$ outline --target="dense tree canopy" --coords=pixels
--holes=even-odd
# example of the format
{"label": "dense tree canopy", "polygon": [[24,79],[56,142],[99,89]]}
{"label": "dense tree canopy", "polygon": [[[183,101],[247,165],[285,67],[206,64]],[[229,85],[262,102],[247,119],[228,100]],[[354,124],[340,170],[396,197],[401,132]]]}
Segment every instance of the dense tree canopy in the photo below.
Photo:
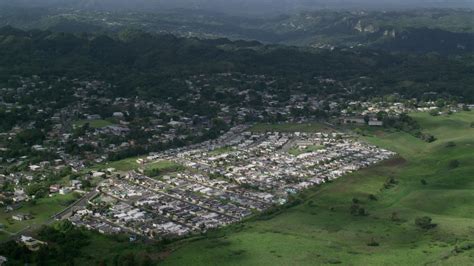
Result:
{"label": "dense tree canopy", "polygon": [[169,35],[156,35],[134,31],[123,32],[115,36],[83,34],[77,35],[44,31],[21,31],[10,27],[0,28],[0,76],[37,74],[45,76],[49,74],[69,76],[73,78],[88,77],[95,77],[106,80],[118,85],[113,92],[118,95],[138,95],[166,98],[186,93],[186,87],[175,81],[182,79],[188,75],[200,73],[235,72],[270,75],[284,77],[287,82],[309,82],[318,76],[343,80],[354,80],[363,76],[371,78],[367,85],[376,89],[359,92],[363,94],[398,92],[408,96],[421,96],[428,91],[449,94],[470,100],[474,99],[473,79],[474,67],[469,62],[469,56],[450,58],[435,54],[418,55],[391,54],[386,52],[363,49],[353,49],[317,50],[289,47],[261,45],[255,42],[232,42],[226,39],[206,40],[179,38]]}

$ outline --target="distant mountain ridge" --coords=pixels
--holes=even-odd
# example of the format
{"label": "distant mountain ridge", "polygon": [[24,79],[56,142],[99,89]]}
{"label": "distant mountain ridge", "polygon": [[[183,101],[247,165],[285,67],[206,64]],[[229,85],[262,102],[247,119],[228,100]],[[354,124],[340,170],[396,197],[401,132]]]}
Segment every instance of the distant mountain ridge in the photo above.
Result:
{"label": "distant mountain ridge", "polygon": [[412,0],[408,1],[382,0],[340,0],[336,1],[326,0],[220,0],[135,0],[131,1],[127,0],[17,0],[13,1],[9,0],[0,0],[0,5],[30,7],[75,8],[106,11],[131,10],[132,11],[161,11],[168,9],[184,8],[198,10],[203,10],[221,12],[237,15],[246,15],[267,14],[288,13],[296,11],[323,9],[381,9],[386,10],[395,9],[418,8],[474,8],[474,3],[469,0]]}
{"label": "distant mountain ridge", "polygon": [[[118,32],[128,28],[132,28],[154,33],[169,33],[184,37],[196,37],[205,39],[226,38],[234,40],[254,40],[265,43],[317,47],[315,48],[354,47],[362,46],[403,52],[436,52],[444,54],[473,53],[472,42],[474,31],[474,11],[464,10],[417,10],[382,12],[378,11],[312,11],[262,18],[247,18],[208,12],[200,12],[184,9],[156,13],[136,12],[96,12],[71,9],[30,9],[12,8],[0,10],[0,26],[7,25],[29,29],[33,28],[75,33],[88,32]],[[415,37],[414,32],[421,35]]]}

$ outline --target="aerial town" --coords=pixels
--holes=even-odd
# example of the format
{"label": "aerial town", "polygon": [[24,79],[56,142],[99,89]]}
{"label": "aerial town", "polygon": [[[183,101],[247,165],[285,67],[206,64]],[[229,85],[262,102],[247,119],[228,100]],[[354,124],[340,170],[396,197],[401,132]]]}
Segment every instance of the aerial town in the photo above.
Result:
{"label": "aerial town", "polygon": [[37,0],[0,0],[0,266],[33,265],[143,266],[166,265],[243,265],[474,265],[474,4],[474,0]]}
{"label": "aerial town", "polygon": [[[191,93],[185,94],[170,102],[165,99],[146,100],[139,97],[109,97],[114,85],[95,80],[43,79],[39,76],[12,78],[10,88],[0,88],[0,111],[2,132],[0,136],[0,203],[7,218],[0,221],[0,227],[25,229],[27,225],[38,220],[28,206],[39,200],[61,196],[65,200],[55,214],[42,222],[54,219],[68,219],[74,224],[107,233],[127,233],[152,238],[180,236],[230,224],[285,203],[291,195],[394,156],[392,152],[380,149],[358,141],[354,136],[338,133],[340,128],[355,126],[390,127],[384,123],[396,121],[407,112],[429,112],[434,115],[474,108],[457,102],[402,99],[397,94],[365,101],[359,100],[348,101],[333,94],[313,95],[304,93],[306,84],[292,85],[302,91],[286,97],[277,89],[279,80],[268,76],[233,73],[223,73],[212,75],[190,75],[183,84]],[[311,122],[328,125],[332,130],[295,131],[286,133],[271,130],[255,131],[250,128],[256,124],[307,123]],[[313,85],[333,91],[344,90],[351,85],[326,78],[315,78]],[[74,87],[74,96],[63,92]],[[128,167],[124,160],[133,161],[134,167]],[[255,89],[238,90],[237,86]],[[38,100],[46,97],[49,101]]]}
{"label": "aerial town", "polygon": [[113,174],[101,181],[97,188],[98,193],[82,208],[70,213],[69,220],[75,225],[97,230],[104,233],[129,233],[154,238],[179,236],[227,225],[241,220],[254,214],[285,203],[290,195],[307,188],[319,185],[361,168],[369,166],[394,156],[393,152],[357,141],[348,136],[334,132],[304,133],[252,133],[245,128],[241,127],[233,129],[233,139],[226,137],[190,148],[178,149],[148,156],[139,162],[145,165],[163,161],[169,161],[183,166],[181,170],[154,177],[147,176],[139,170],[121,174]]}

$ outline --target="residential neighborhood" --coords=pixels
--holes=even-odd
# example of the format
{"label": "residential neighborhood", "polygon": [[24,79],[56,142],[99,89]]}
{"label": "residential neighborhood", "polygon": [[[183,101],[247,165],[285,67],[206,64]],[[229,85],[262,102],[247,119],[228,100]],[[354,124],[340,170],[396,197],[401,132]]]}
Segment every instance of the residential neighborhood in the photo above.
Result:
{"label": "residential neighborhood", "polygon": [[149,156],[145,165],[163,161],[170,161],[183,166],[182,170],[151,177],[137,171],[131,171],[125,174],[113,175],[102,181],[96,189],[101,193],[82,209],[71,213],[69,219],[73,224],[109,234],[122,233],[134,234],[152,238],[175,237],[219,227],[240,221],[254,214],[286,203],[290,195],[335,179],[341,176],[393,157],[395,153],[355,140],[348,136],[335,132],[299,133],[280,133],[276,132],[254,133],[241,128],[242,132],[230,140],[224,137],[216,140],[212,149],[207,145],[171,150]]}
{"label": "residential neighborhood", "polygon": [[[399,127],[407,112],[428,112],[433,115],[469,110],[474,106],[443,100],[428,100],[406,99],[396,94],[371,99],[347,101],[347,96],[332,94],[317,95],[304,92],[314,85],[332,91],[367,89],[356,83],[351,84],[324,77],[315,77],[311,84],[293,83],[290,88],[301,92],[288,95],[278,89],[282,80],[268,75],[252,75],[240,73],[190,75],[185,80],[176,80],[176,84],[184,87],[190,92],[175,99],[148,99],[137,97],[109,97],[108,91],[113,90],[115,85],[97,80],[70,79],[62,77],[44,79],[38,75],[12,78],[11,87],[0,88],[0,110],[8,119],[2,121],[5,128],[11,129],[0,132],[0,201],[5,217],[1,224],[7,231],[9,227],[27,228],[31,224],[43,224],[58,219],[68,219],[75,225],[107,234],[130,234],[155,239],[183,236],[239,222],[253,215],[286,203],[294,194],[395,156],[392,152],[359,141],[351,134],[341,133],[355,127],[380,128]],[[265,127],[272,125],[283,127],[288,123],[295,125],[317,124],[324,125],[321,129],[280,131]],[[34,213],[36,201],[42,203],[49,200],[58,202],[48,215],[39,216]],[[75,93],[66,99],[51,97],[49,102],[34,100],[48,93],[54,96],[72,88]],[[429,141],[434,137],[414,130],[412,134]]]}

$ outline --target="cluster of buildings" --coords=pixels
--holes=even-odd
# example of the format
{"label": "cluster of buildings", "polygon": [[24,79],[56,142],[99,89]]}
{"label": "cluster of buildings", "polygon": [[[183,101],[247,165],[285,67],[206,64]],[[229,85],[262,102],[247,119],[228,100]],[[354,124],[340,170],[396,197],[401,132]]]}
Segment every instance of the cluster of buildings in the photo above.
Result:
{"label": "cluster of buildings", "polygon": [[[239,73],[190,75],[186,79],[174,81],[176,85],[185,87],[187,92],[170,101],[165,99],[151,99],[136,97],[113,97],[110,92],[115,89],[114,85],[101,81],[60,78],[44,78],[37,76],[12,78],[12,87],[0,89],[0,114],[9,122],[0,124],[6,129],[0,132],[0,171],[14,165],[19,169],[35,173],[58,171],[68,166],[76,173],[93,164],[128,155],[132,151],[150,152],[198,143],[224,133],[223,128],[258,121],[272,122],[281,121],[297,121],[325,119],[334,119],[344,123],[383,126],[379,113],[395,116],[411,111],[432,111],[438,103],[407,100],[399,98],[368,101],[349,100],[344,97],[360,89],[358,83],[350,84],[329,78],[317,77],[307,83],[297,82],[289,84],[280,78],[264,75],[254,75]],[[35,140],[19,154],[13,146],[25,130],[38,130],[40,123],[50,124],[44,136]],[[225,127],[216,127],[217,122]],[[48,160],[42,160],[46,153]],[[325,92],[315,94],[311,91]],[[211,132],[214,128],[218,128],[216,132]],[[281,90],[282,86],[289,91]]]}
{"label": "cluster of buildings", "polygon": [[[90,201],[88,206],[71,214],[70,219],[74,224],[107,233],[127,233],[152,238],[173,237],[185,235],[231,224],[257,213],[287,202],[290,195],[392,157],[394,153],[368,144],[359,142],[339,133],[284,133],[272,132],[255,134],[241,126],[239,135],[237,129],[213,142],[213,148],[209,149],[210,143],[169,150],[163,153],[150,155],[146,160],[150,163],[163,160],[169,160],[184,166],[184,170],[155,177],[150,177],[138,171],[131,171],[124,175],[113,176],[101,182],[97,189],[100,193],[98,197]],[[299,153],[289,152],[296,149]]]}
{"label": "cluster of buildings", "polygon": [[[25,191],[32,184],[43,184],[47,195],[67,194],[73,191],[85,193],[87,181],[104,179],[105,172],[87,173],[92,165],[148,153],[147,157],[140,160],[140,166],[166,159],[182,166],[185,170],[155,178],[145,176],[144,171],[131,172],[120,177],[113,176],[98,185],[99,196],[90,207],[76,213],[70,218],[74,223],[106,233],[126,232],[153,237],[183,235],[236,222],[255,213],[286,202],[289,195],[383,160],[394,154],[360,142],[339,133],[252,133],[248,129],[253,122],[295,122],[324,120],[333,123],[384,126],[383,116],[394,118],[411,111],[436,111],[442,103],[444,109],[452,112],[474,106],[431,101],[405,100],[396,95],[388,99],[377,99],[361,101],[347,98],[358,91],[372,90],[361,82],[352,84],[324,77],[317,77],[307,82],[292,82],[267,75],[254,75],[239,73],[218,73],[189,76],[172,82],[188,92],[171,99],[152,99],[140,97],[121,97],[113,95],[114,85],[102,81],[71,79],[63,77],[12,77],[9,88],[0,88],[0,188],[0,204],[11,212],[34,197]],[[72,174],[74,179],[64,182],[63,178]]]}

